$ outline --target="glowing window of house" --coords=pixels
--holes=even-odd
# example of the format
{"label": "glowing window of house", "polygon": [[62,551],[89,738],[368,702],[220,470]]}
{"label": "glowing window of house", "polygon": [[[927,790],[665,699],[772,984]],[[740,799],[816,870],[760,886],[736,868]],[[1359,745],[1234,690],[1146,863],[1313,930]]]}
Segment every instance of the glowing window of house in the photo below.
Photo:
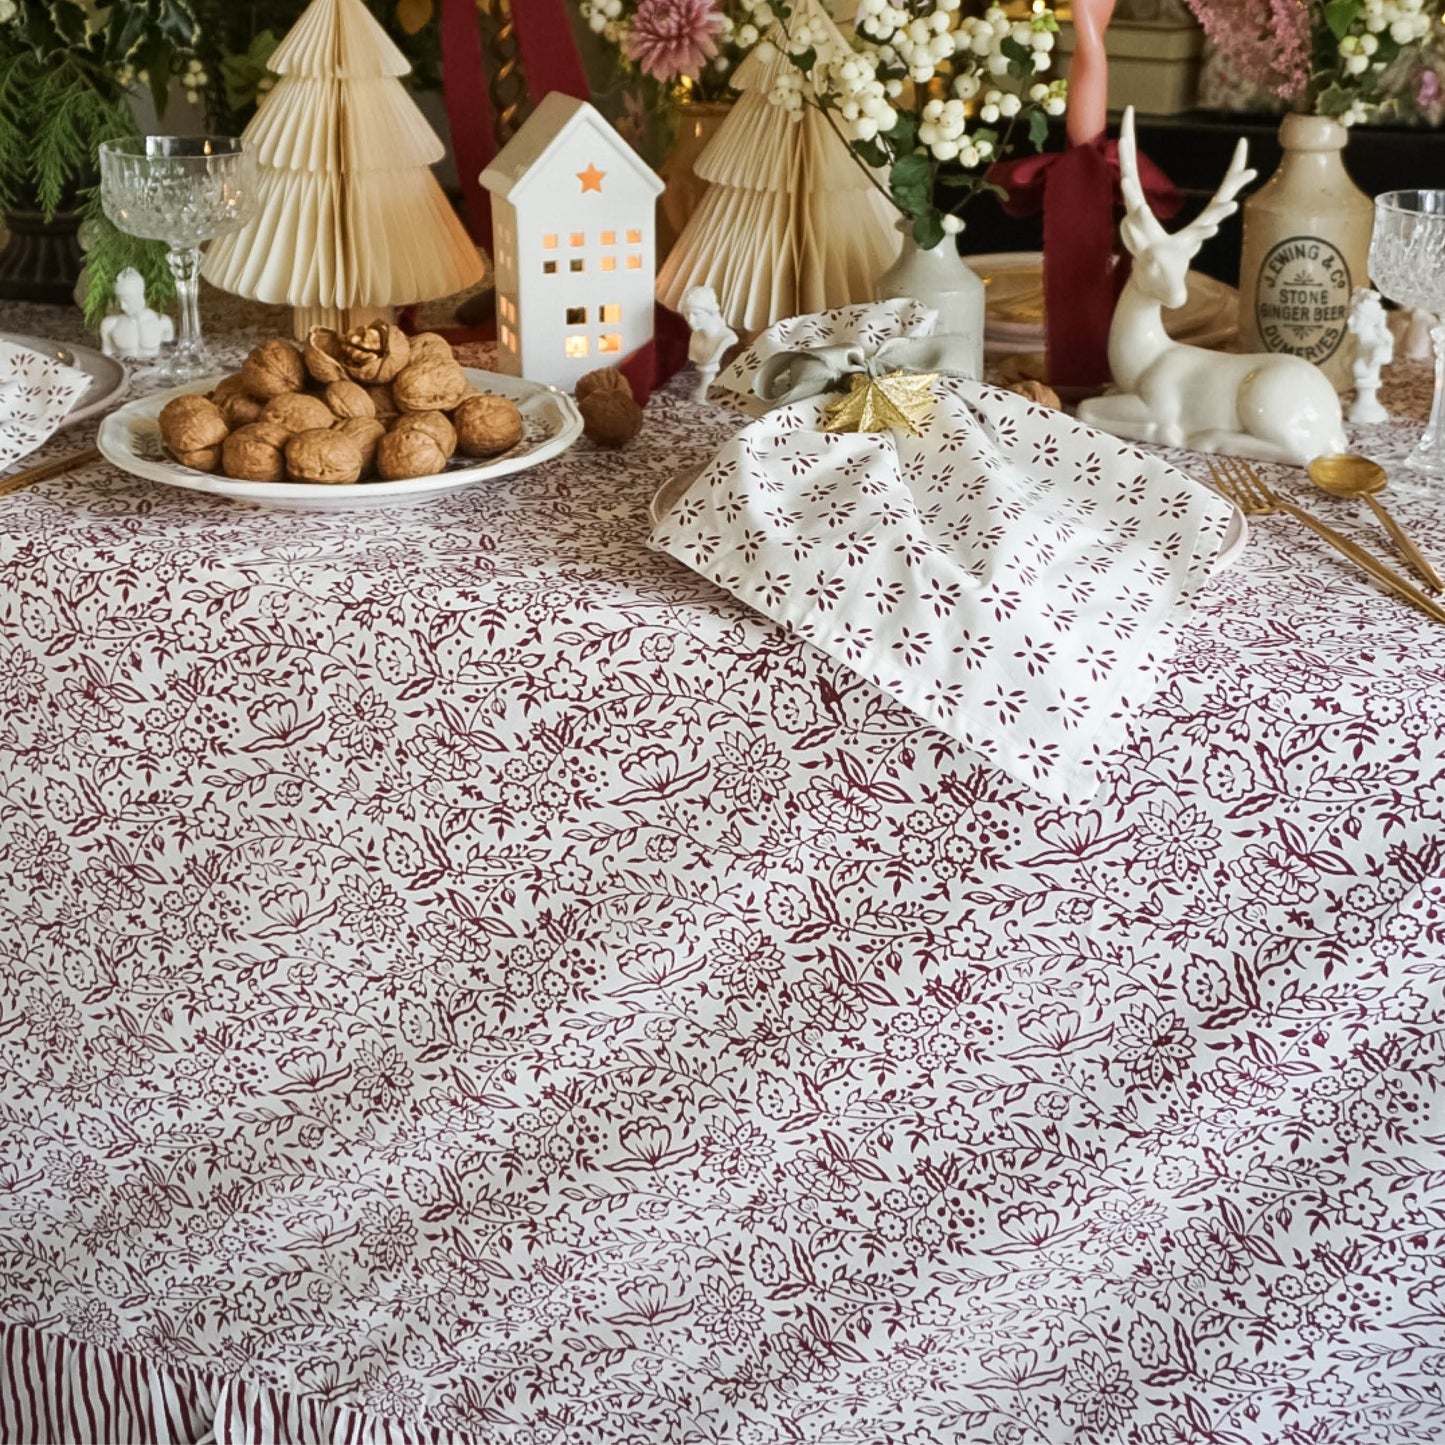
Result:
{"label": "glowing window of house", "polygon": [[615,271],[616,267],[616,258],[612,256],[603,256],[600,261],[600,267],[602,271],[607,272]]}
{"label": "glowing window of house", "polygon": [[628,244],[636,245],[642,243],[642,232],[638,229],[629,229],[627,232],[627,240]]}
{"label": "glowing window of house", "polygon": [[611,230],[605,230],[600,233],[600,243],[605,246],[616,245],[616,232]]}
{"label": "glowing window of house", "polygon": [[585,325],[587,321],[587,309],[583,307],[568,307],[566,311],[566,325]]}
{"label": "glowing window of house", "polygon": [[621,335],[616,333],[610,333],[599,336],[598,351],[604,353],[616,353],[621,351]]}
{"label": "glowing window of house", "polygon": [[514,351],[516,350],[516,340],[515,335],[510,326],[503,324],[500,329],[501,338],[504,348]]}
{"label": "glowing window of house", "polygon": [[544,234],[542,241],[543,249],[556,249],[558,245],[558,236],[555,234]]}
{"label": "glowing window of house", "polygon": [[580,273],[584,271],[584,260],[580,258],[573,258],[569,264],[569,268],[572,273]]}
{"label": "glowing window of house", "polygon": [[621,304],[604,304],[599,309],[599,323],[619,323],[621,318]]}
{"label": "glowing window of house", "polygon": [[565,355],[570,358],[583,358],[589,354],[589,338],[585,335],[573,335],[565,338]]}
{"label": "glowing window of house", "polygon": [[550,260],[543,262],[542,268],[544,274],[552,275],[557,273],[557,262]]}
{"label": "glowing window of house", "polygon": [[634,270],[642,269],[643,259],[640,255],[633,254],[627,257],[627,269]]}
{"label": "glowing window of house", "polygon": [[585,245],[586,240],[585,233],[581,232],[570,233],[569,241],[571,248],[579,248]]}

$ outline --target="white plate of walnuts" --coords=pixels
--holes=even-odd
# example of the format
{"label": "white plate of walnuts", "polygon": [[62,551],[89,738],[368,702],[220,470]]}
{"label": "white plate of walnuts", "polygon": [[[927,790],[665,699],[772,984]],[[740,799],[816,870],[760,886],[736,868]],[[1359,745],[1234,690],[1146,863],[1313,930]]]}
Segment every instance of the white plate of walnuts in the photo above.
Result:
{"label": "white plate of walnuts", "polygon": [[582,417],[571,397],[550,387],[510,376],[459,366],[446,340],[431,333],[409,338],[393,326],[371,325],[345,335],[314,330],[304,347],[278,338],[254,347],[240,372],[132,401],[103,420],[98,438],[99,450],[112,464],[147,479],[249,502],[295,509],[335,510],[416,502],[531,467],[564,452],[582,432]]}

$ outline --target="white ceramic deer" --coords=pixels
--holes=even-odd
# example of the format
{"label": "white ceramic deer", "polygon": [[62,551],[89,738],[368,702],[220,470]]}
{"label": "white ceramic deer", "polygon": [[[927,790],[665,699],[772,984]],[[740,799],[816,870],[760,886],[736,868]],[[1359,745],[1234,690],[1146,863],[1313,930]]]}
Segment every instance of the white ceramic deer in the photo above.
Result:
{"label": "white ceramic deer", "polygon": [[1235,195],[1256,176],[1246,165],[1247,145],[1242,138],[1217,193],[1194,221],[1171,236],[1149,210],[1138,178],[1133,109],[1124,113],[1119,143],[1121,185],[1126,211],[1120,235],[1134,259],[1131,276],[1119,299],[1110,330],[1109,359],[1115,386],[1105,395],[1079,403],[1078,418],[1087,424],[1132,440],[1302,465],[1319,455],[1347,451],[1339,397],[1322,372],[1306,360],[1287,354],[1229,354],[1176,343],[1165,332],[1161,311],[1186,304],[1188,265],[1203,243],[1236,208]]}

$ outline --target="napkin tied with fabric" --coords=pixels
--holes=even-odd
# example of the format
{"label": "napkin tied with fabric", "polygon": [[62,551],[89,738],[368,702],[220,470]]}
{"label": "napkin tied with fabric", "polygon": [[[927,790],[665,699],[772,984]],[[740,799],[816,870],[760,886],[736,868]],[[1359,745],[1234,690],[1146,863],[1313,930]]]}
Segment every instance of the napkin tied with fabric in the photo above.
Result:
{"label": "napkin tied with fabric", "polygon": [[90,379],[86,373],[57,359],[9,342],[0,341],[0,471],[21,459],[42,445],[60,426],[89,387]]}
{"label": "napkin tied with fabric", "polygon": [[[1084,802],[1096,789],[1098,763],[1122,740],[1120,723],[1138,713],[1153,693],[1193,599],[1208,577],[1233,511],[1229,503],[1156,457],[994,387],[943,373],[935,383],[937,402],[915,437],[903,431],[833,435],[821,429],[831,392],[777,406],[730,440],[656,526],[652,544],[809,641],[1031,789],[1060,801]],[[802,348],[860,345],[875,352],[899,324],[915,339],[930,334],[935,316],[924,307],[894,302],[790,320],[762,335],[722,384],[748,391],[770,358]]]}

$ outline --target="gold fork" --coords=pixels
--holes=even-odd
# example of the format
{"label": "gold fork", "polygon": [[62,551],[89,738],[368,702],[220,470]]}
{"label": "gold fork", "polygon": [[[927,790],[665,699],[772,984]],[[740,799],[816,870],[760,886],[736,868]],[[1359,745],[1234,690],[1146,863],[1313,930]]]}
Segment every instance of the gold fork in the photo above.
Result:
{"label": "gold fork", "polygon": [[1283,512],[1293,517],[1363,569],[1379,583],[1437,621],[1445,622],[1445,608],[1370,553],[1301,508],[1275,494],[1248,463],[1237,458],[1220,457],[1207,463],[1217,489],[1249,516]]}

